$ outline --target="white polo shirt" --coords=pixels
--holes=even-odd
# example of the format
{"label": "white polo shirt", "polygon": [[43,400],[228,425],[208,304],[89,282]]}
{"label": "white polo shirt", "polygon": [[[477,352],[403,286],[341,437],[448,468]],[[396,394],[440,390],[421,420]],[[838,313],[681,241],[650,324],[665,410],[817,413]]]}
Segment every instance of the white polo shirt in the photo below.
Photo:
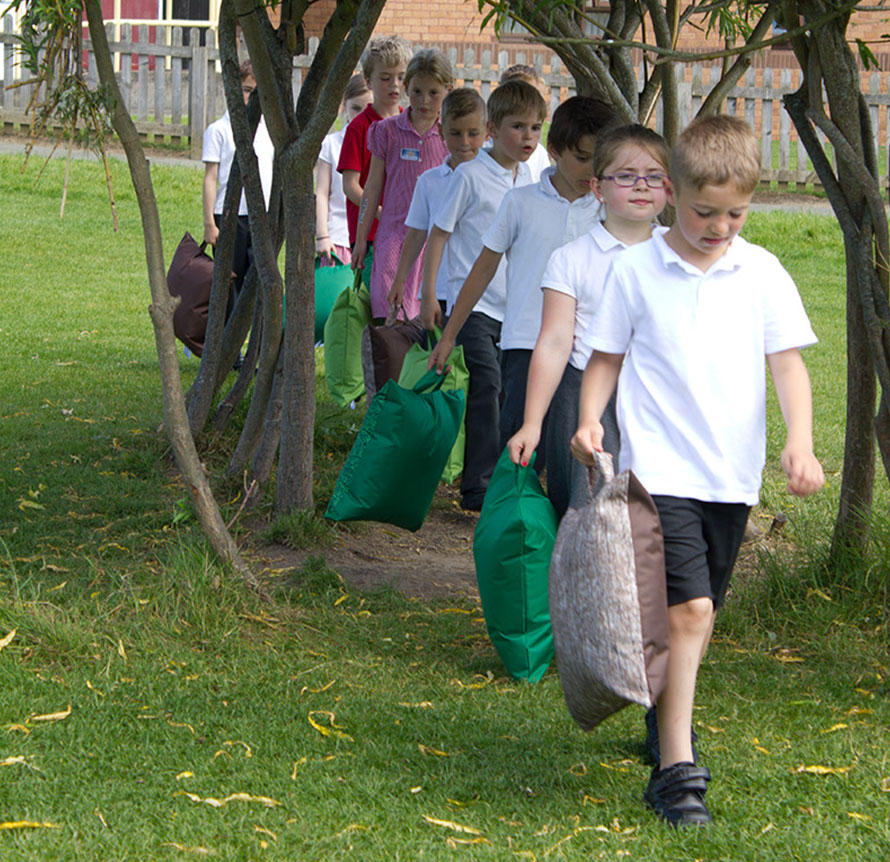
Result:
{"label": "white polo shirt", "polygon": [[[486,149],[481,149],[475,159],[458,166],[434,217],[435,226],[450,233],[446,248],[449,278],[448,282],[447,309],[449,314],[464,282],[483,247],[482,236],[493,221],[505,194],[515,186],[525,186],[531,181],[528,166],[524,163],[518,163],[515,182],[512,169],[503,167],[494,160]],[[502,322],[504,315],[506,262],[502,259],[495,276],[474,309]]]}
{"label": "white polo shirt", "polygon": [[[229,114],[227,110],[224,115],[206,128],[203,138],[202,161],[206,163],[218,163],[218,187],[214,210],[215,215],[222,213],[228,179],[235,153],[235,144]],[[266,208],[268,209],[271,189],[274,154],[274,147],[262,116],[254,136],[254,151],[256,155]],[[243,189],[239,205],[239,215],[247,215],[246,199]]]}
{"label": "white polo shirt", "polygon": [[792,279],[772,254],[736,236],[725,254],[704,273],[683,259],[659,235],[627,249],[613,260],[598,309],[591,324],[590,341],[596,351],[627,354],[618,382],[618,418],[621,435],[620,469],[632,469],[650,493],[687,497],[705,501],[755,504],[758,500],[765,457],[765,355],[817,342]]}
{"label": "white polo shirt", "polygon": [[612,259],[628,246],[608,231],[602,221],[598,221],[591,230],[552,253],[541,278],[541,289],[549,289],[571,296],[576,302],[573,344],[568,364],[581,371],[585,369],[592,352],[588,330],[601,298],[606,275]]}
{"label": "white polo shirt", "polygon": [[543,299],[540,289],[542,276],[550,255],[553,251],[590,230],[600,217],[600,204],[591,192],[571,202],[559,194],[551,180],[557,168],[551,167],[546,169],[538,183],[512,190],[505,196],[495,219],[482,238],[483,244],[493,251],[505,254],[507,262],[506,285],[506,305],[501,336],[501,349],[533,349],[540,331]]}
{"label": "white polo shirt", "polygon": [[339,131],[329,134],[324,138],[319,155],[319,160],[331,165],[332,173],[328,206],[328,231],[330,239],[334,244],[349,248],[348,224],[346,214],[346,198],[341,179],[338,175],[336,170],[346,130],[345,124]]}
{"label": "white polo shirt", "polygon": [[[443,164],[426,171],[419,177],[415,186],[410,206],[405,221],[406,227],[429,232],[432,227],[436,208],[443,197],[454,172],[449,163],[450,155]],[[437,274],[436,287],[436,299],[447,300],[448,278],[447,254],[443,254]]]}

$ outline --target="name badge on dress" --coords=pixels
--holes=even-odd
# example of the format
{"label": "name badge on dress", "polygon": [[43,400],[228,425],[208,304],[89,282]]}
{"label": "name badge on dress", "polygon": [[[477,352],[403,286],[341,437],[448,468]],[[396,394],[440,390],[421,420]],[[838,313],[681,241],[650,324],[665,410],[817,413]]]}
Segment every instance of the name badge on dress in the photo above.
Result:
{"label": "name badge on dress", "polygon": [[421,161],[421,153],[420,149],[405,147],[400,149],[400,157],[402,160],[415,161]]}

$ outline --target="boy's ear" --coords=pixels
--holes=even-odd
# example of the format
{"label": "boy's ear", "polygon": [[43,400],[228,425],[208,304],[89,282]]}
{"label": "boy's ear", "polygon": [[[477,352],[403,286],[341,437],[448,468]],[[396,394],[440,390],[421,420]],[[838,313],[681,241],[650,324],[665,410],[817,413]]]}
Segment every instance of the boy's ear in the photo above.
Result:
{"label": "boy's ear", "polygon": [[497,137],[497,126],[493,122],[489,121],[486,124],[487,133],[487,137],[494,141]]}
{"label": "boy's ear", "polygon": [[551,159],[555,162],[561,156],[561,152],[557,151],[549,142],[547,145],[547,152]]}

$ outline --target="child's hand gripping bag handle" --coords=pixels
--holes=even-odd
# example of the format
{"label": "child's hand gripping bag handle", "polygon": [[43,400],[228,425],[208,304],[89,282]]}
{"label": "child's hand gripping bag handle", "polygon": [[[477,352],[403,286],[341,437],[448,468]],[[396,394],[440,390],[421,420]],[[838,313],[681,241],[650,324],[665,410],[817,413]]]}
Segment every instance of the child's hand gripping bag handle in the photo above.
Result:
{"label": "child's hand gripping bag handle", "polygon": [[587,467],[589,485],[591,497],[595,495],[597,490],[601,485],[609,482],[614,479],[614,468],[612,455],[609,452],[593,450],[594,465]]}
{"label": "child's hand gripping bag handle", "polygon": [[[344,264],[336,254],[332,252],[330,255],[330,259],[338,266],[343,266]],[[315,269],[321,268],[321,261],[324,255],[316,254],[315,261]]]}

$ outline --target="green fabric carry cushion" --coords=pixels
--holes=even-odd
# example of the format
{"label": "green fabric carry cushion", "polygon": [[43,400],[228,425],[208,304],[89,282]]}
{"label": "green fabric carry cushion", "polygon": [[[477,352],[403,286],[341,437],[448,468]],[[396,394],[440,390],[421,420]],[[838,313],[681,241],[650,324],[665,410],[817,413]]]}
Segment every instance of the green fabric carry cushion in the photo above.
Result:
{"label": "green fabric carry cushion", "polygon": [[354,275],[349,265],[343,264],[336,255],[331,255],[335,265],[321,266],[321,257],[317,257],[315,263],[315,315],[314,336],[316,344],[324,339],[324,330],[326,322],[337,299],[343,291],[351,286],[354,280]]}
{"label": "green fabric carry cushion", "polygon": [[535,682],[543,676],[553,656],[554,649],[549,610],[548,587],[550,559],[558,527],[558,518],[552,505],[544,493],[533,469],[534,455],[527,467],[513,465],[506,448],[496,466],[488,487],[474,537],[474,555],[479,591],[489,636],[511,676]]}
{"label": "green fabric carry cushion", "polygon": [[361,358],[362,329],[370,323],[370,295],[362,280],[362,270],[354,275],[353,283],[340,293],[335,301],[324,327],[325,372],[328,389],[333,400],[342,406],[346,406],[363,394],[365,390]]}
{"label": "green fabric carry cushion", "polygon": [[438,485],[438,481],[458,433],[463,418],[465,398],[462,391],[440,391],[445,379],[433,369],[427,373],[409,390],[390,380],[385,383],[368,408],[364,422],[346,462],[339,475],[325,516],[335,521],[371,520],[389,523],[414,531],[421,527]]}
{"label": "green fabric carry cushion", "polygon": [[[406,354],[399,379],[399,385],[408,388],[414,385],[425,373],[432,347],[418,344],[411,347]],[[466,399],[469,385],[469,373],[466,365],[462,346],[456,346],[449,356],[446,365],[447,370],[441,391],[463,391]],[[462,473],[465,442],[465,422],[462,421],[456,441],[450,453],[441,477],[442,481],[450,484]],[[441,337],[441,330],[437,327],[433,334],[437,340]],[[429,332],[427,338],[429,342]]]}

